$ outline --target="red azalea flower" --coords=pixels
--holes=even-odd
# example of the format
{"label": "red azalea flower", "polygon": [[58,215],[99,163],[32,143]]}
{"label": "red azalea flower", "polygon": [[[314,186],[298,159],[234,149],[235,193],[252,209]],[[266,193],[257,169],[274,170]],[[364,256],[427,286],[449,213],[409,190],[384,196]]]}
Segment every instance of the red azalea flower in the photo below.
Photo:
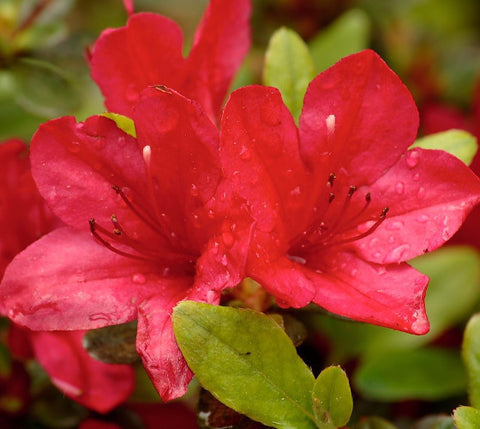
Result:
{"label": "red azalea flower", "polygon": [[256,86],[243,88],[233,93],[226,105],[222,120],[221,158],[233,190],[245,201],[255,225],[246,267],[246,274],[258,281],[285,306],[302,307],[312,301],[332,312],[354,319],[419,334],[428,332],[428,323],[424,309],[424,297],[428,278],[404,263],[409,259],[438,247],[453,235],[469,211],[480,200],[480,181],[461,161],[443,151],[407,149],[415,140],[418,124],[418,114],[412,97],[400,80],[373,51],[365,51],[342,60],[313,80],[307,91],[298,130],[276,89]]}
{"label": "red azalea flower", "polygon": [[216,118],[232,79],[249,48],[249,21],[251,5],[249,0],[212,0],[209,5],[199,26],[190,52],[187,58],[183,58],[183,39],[181,30],[176,23],[165,17],[151,13],[143,13],[133,14],[125,27],[105,30],[96,42],[90,60],[92,78],[96,81],[105,97],[105,104],[109,110],[131,117],[133,113],[132,109],[144,88],[153,85],[164,85],[175,89],[184,95],[201,103],[207,114],[212,120]]}
{"label": "red azalea flower", "polygon": [[227,190],[222,190],[220,163],[218,157],[218,131],[197,103],[163,87],[146,89],[133,113],[138,139],[126,134],[111,120],[103,117],[93,117],[78,125],[70,116],[44,123],[32,139],[31,151],[32,171],[40,191],[54,212],[69,226],[55,230],[22,252],[7,269],[3,282],[2,295],[11,319],[34,330],[91,329],[138,319],[137,349],[150,376],[163,399],[170,399],[183,394],[192,375],[176,344],[170,320],[171,309],[180,300],[187,298],[218,303],[221,289],[237,285],[242,280],[248,234],[243,234],[244,240],[236,239],[235,234],[241,231],[242,222],[230,223],[224,209],[234,207]]}
{"label": "red azalea flower", "polygon": [[[480,80],[479,80],[475,94],[473,106],[473,114],[466,115],[458,109],[452,106],[438,103],[430,103],[423,107],[421,114],[422,122],[422,128],[425,134],[430,134],[453,129],[462,129],[474,134],[480,143]],[[458,244],[467,244],[472,245],[480,249],[480,207],[476,207],[470,214],[462,226],[452,239],[451,243]],[[480,174],[480,151],[478,151],[471,164],[471,168],[476,174]]]}
{"label": "red azalea flower", "polygon": [[[107,412],[127,399],[134,387],[133,369],[125,365],[108,365],[91,358],[82,347],[83,332],[33,332],[12,324],[9,336],[9,341],[14,354],[22,358],[29,358],[35,356],[51,378],[52,382],[66,395],[90,408],[100,412]],[[0,246],[0,278],[8,262],[25,247],[53,229],[59,222],[52,214],[37,189],[31,174],[26,145],[16,138],[0,144],[0,181],[3,185],[0,201],[0,229],[1,233]],[[8,306],[0,311],[7,313]]]}

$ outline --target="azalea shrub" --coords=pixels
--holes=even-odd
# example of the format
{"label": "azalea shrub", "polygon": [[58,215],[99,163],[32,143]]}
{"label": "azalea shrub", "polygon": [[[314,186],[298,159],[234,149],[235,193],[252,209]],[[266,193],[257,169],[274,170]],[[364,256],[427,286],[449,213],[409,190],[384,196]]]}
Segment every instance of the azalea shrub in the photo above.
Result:
{"label": "azalea shrub", "polygon": [[[480,267],[478,215],[480,192],[476,151],[479,133],[478,98],[472,94],[473,112],[462,113],[445,98],[437,86],[426,88],[414,72],[416,63],[392,51],[390,25],[400,11],[393,8],[379,21],[375,1],[359,1],[356,10],[332,5],[328,21],[316,20],[314,1],[307,13],[292,2],[255,4],[249,0],[209,0],[194,31],[140,2],[112,0],[112,13],[97,4],[38,0],[0,4],[0,22],[6,22],[0,37],[0,96],[14,111],[0,116],[13,131],[0,145],[2,192],[0,196],[0,305],[2,341],[0,345],[0,420],[2,427],[165,428],[273,427],[278,428],[470,428],[480,426],[478,315]],[[102,26],[78,54],[83,61],[67,59],[68,21],[78,13],[113,22]],[[278,18],[289,13],[298,29],[277,26],[263,46],[261,24],[278,8]],[[417,15],[402,9],[401,21],[407,29]],[[177,3],[178,11],[188,15],[189,2]],[[376,46],[371,28],[379,24]]]}

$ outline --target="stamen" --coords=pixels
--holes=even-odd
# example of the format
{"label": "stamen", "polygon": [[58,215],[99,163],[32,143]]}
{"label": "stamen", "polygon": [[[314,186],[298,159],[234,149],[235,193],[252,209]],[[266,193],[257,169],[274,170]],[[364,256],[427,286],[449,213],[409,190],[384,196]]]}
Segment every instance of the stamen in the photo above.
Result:
{"label": "stamen", "polygon": [[331,114],[325,119],[327,129],[330,134],[334,132],[335,128],[335,123],[336,119],[335,115]]}
{"label": "stamen", "polygon": [[356,186],[350,186],[348,193],[347,198],[351,198],[355,192],[356,192],[357,188]]}
{"label": "stamen", "polygon": [[134,259],[145,261],[154,262],[156,261],[154,259],[142,257],[137,255],[134,255],[116,248],[107,241],[100,236],[97,230],[106,231],[97,224],[94,218],[91,218],[89,221],[90,230],[95,239],[97,240],[108,249],[117,254]]}
{"label": "stamen", "polygon": [[147,167],[150,167],[151,160],[151,156],[152,152],[151,148],[149,145],[145,145],[143,148],[142,153],[144,161]]}
{"label": "stamen", "polygon": [[336,175],[334,173],[330,173],[329,178],[327,184],[328,186],[333,187],[334,181],[336,179]]}
{"label": "stamen", "polygon": [[112,215],[111,218],[112,223],[114,227],[113,232],[115,235],[120,236],[124,232],[117,219],[116,215]]}
{"label": "stamen", "polygon": [[330,193],[329,195],[329,199],[328,202],[331,203],[332,203],[335,198],[335,194],[334,193]]}

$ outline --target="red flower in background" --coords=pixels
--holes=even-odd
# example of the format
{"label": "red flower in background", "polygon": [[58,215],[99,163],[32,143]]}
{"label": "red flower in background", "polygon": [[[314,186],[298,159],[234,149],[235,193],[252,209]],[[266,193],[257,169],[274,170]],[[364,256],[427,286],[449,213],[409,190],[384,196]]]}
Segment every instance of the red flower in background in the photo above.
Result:
{"label": "red flower in background", "polygon": [[[455,107],[439,103],[430,103],[424,106],[421,112],[422,124],[422,129],[425,134],[431,134],[452,129],[462,129],[471,133],[476,136],[478,142],[480,142],[480,79],[474,96],[472,114],[468,116]],[[467,244],[475,246],[480,250],[480,207],[476,207],[468,217],[458,232],[456,233],[451,242],[457,244]],[[471,168],[476,174],[480,174],[480,150],[476,155],[471,164]]]}
{"label": "red flower in background", "polygon": [[131,117],[133,113],[132,109],[144,88],[154,85],[165,85],[200,103],[212,121],[217,117],[232,79],[248,50],[250,42],[249,32],[250,0],[212,0],[207,9],[195,35],[193,45],[187,58],[183,58],[183,39],[181,30],[176,23],[165,17],[151,13],[143,13],[133,14],[125,27],[105,30],[96,42],[92,51],[90,61],[92,77],[100,88],[105,98],[106,107],[111,111]]}
{"label": "red flower in background", "polygon": [[428,278],[404,263],[409,259],[438,247],[453,235],[469,211],[480,200],[480,182],[462,162],[444,151],[406,150],[415,140],[418,124],[418,114],[411,95],[399,79],[373,51],[365,51],[342,60],[313,80],[307,91],[298,130],[276,89],[256,86],[243,88],[233,93],[226,105],[222,120],[221,158],[232,189],[243,200],[254,226],[245,274],[260,282],[283,306],[302,307],[312,301],[332,312],[351,318],[419,334],[427,333],[428,323],[424,309],[424,296]]}
{"label": "red flower in background", "polygon": [[[130,367],[122,365],[107,365],[92,359],[82,347],[82,338],[85,332],[33,332],[12,324],[10,330],[10,346],[14,355],[23,358],[35,357],[50,376],[53,383],[66,395],[90,408],[100,412],[107,412],[128,398],[134,387],[133,371]],[[0,181],[3,185],[0,201],[0,250],[0,278],[6,266],[14,256],[35,240],[52,230],[59,222],[51,213],[36,187],[31,175],[26,145],[19,140],[14,139],[0,144],[0,163],[2,167],[0,174]],[[8,306],[1,309],[2,314],[8,313]]]}

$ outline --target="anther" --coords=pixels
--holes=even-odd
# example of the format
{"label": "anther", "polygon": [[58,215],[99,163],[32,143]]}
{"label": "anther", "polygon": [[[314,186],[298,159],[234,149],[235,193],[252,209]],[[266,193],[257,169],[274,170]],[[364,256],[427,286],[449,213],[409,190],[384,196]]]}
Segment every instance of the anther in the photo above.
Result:
{"label": "anther", "polygon": [[336,179],[336,175],[334,173],[330,173],[329,178],[327,184],[328,186],[333,187],[334,181]]}
{"label": "anther", "polygon": [[329,199],[328,202],[330,203],[335,199],[335,195],[334,193],[330,193],[329,195]]}
{"label": "anther", "polygon": [[367,204],[371,202],[371,195],[369,191],[365,196],[365,200],[367,203]]}
{"label": "anther", "polygon": [[357,189],[357,187],[352,185],[353,186],[350,186],[347,197],[350,198],[351,198],[356,191]]}
{"label": "anther", "polygon": [[389,210],[389,207],[384,207],[382,211],[380,217],[383,220],[385,218]]}

